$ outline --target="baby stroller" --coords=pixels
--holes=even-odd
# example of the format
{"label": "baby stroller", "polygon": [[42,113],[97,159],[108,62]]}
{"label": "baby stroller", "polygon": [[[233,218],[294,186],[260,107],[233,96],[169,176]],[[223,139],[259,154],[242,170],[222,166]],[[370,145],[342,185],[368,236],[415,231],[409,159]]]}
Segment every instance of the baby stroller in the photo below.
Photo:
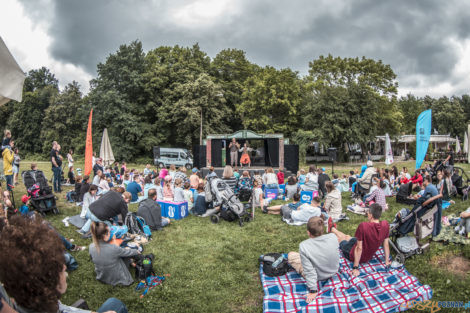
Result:
{"label": "baby stroller", "polygon": [[212,202],[212,206],[215,208],[220,206],[220,210],[210,216],[211,222],[217,224],[220,220],[222,218],[228,221],[234,221],[238,219],[241,228],[245,222],[249,222],[251,220],[249,215],[244,206],[236,196],[232,189],[221,179],[215,176],[208,178],[205,188],[205,198],[206,202]]}
{"label": "baby stroller", "polygon": [[30,170],[28,171],[24,171],[22,174],[23,181],[30,197],[31,206],[42,215],[45,216],[46,213],[51,211],[55,214],[60,214],[56,204],[56,199],[54,195],[50,186],[48,185],[47,180],[43,172],[39,170]]}
{"label": "baby stroller", "polygon": [[[435,224],[441,221],[435,221],[434,215],[438,210],[438,205],[437,201],[440,201],[441,194],[426,200],[420,198],[410,212],[408,209],[403,209],[399,212],[400,214],[390,226],[390,234],[389,243],[393,250],[396,252],[395,261],[401,264],[404,264],[406,259],[414,255],[422,254],[429,246],[429,242],[422,244],[419,242],[432,234]],[[413,236],[408,236],[409,232],[413,232]]]}
{"label": "baby stroller", "polygon": [[241,177],[238,183],[238,198],[240,201],[245,202],[249,201],[252,193],[253,183],[251,178],[249,177]]}
{"label": "baby stroller", "polygon": [[[459,167],[454,167],[454,170],[452,175],[451,178],[453,186],[455,185],[457,194],[461,196],[467,196],[468,198],[468,184],[470,181],[469,177],[463,169]],[[463,197],[464,201],[466,197]]]}

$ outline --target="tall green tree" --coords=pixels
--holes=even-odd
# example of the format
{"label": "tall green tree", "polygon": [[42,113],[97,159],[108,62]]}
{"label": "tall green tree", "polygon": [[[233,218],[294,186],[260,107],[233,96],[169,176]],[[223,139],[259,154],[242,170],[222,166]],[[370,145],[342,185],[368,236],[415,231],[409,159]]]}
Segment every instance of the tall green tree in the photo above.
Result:
{"label": "tall green tree", "polygon": [[87,117],[87,112],[89,108],[84,102],[80,91],[80,87],[76,81],[67,85],[61,93],[52,96],[50,106],[46,109],[43,124],[48,126],[42,128],[40,138],[43,145],[42,149],[45,154],[51,150],[51,142],[55,140],[61,145],[63,151],[67,151],[72,148],[79,153],[84,153]]}
{"label": "tall green tree", "polygon": [[303,89],[302,81],[299,79],[298,74],[290,69],[284,69],[278,70],[272,67],[267,66],[254,74],[245,81],[243,96],[243,101],[237,109],[242,118],[243,124],[245,128],[254,130],[259,132],[278,133],[283,133],[288,137],[297,130],[300,125],[300,121]]}
{"label": "tall green tree", "polygon": [[244,84],[247,79],[248,78],[253,75],[258,68],[258,66],[251,63],[246,59],[246,56],[244,51],[237,49],[224,49],[218,53],[211,63],[210,72],[213,77],[215,77],[215,81],[220,85],[223,90],[228,109],[233,113],[225,117],[226,123],[234,130],[238,130],[243,127],[241,117],[235,112],[241,105],[243,100],[242,96],[244,89]]}
{"label": "tall green tree", "polygon": [[466,129],[465,116],[464,110],[461,105],[459,99],[454,97],[450,98],[444,96],[433,102],[432,109],[433,128],[437,130],[441,134],[449,134],[454,137],[458,136],[463,139],[463,135]]}
{"label": "tall green tree", "polygon": [[9,118],[7,126],[10,129],[18,147],[25,152],[30,153],[42,153],[43,144],[38,140],[43,128],[52,127],[44,122],[45,113],[49,106],[53,97],[57,95],[58,91],[58,81],[52,73],[44,67],[37,70],[31,70],[28,74],[25,80],[23,92],[23,98],[22,102],[15,102],[11,104],[14,106],[13,112]]}
{"label": "tall green tree", "polygon": [[426,109],[425,105],[422,99],[418,98],[411,94],[409,94],[405,97],[401,97],[398,101],[398,103],[401,113],[402,111],[403,119],[402,132],[406,134],[415,134],[416,130],[416,122],[419,115],[422,112]]}
{"label": "tall green tree", "polygon": [[[156,131],[155,120],[155,111],[149,109],[148,102],[148,96],[145,90],[145,55],[140,41],[135,41],[128,45],[121,45],[117,51],[109,56],[104,63],[98,64],[98,77],[91,81],[91,91],[89,95],[89,101],[94,110],[93,120],[94,138],[99,138],[103,129],[108,127],[108,132],[113,149],[116,158],[129,160],[137,156],[146,155],[150,156],[152,147],[156,142],[154,135]],[[99,143],[99,139],[93,141]]]}
{"label": "tall green tree", "polygon": [[396,76],[390,66],[371,59],[361,58],[335,58],[330,55],[310,62],[309,77],[309,91],[306,96],[306,105],[303,117],[303,129],[307,130],[311,129],[318,141],[326,145],[332,145],[340,149],[347,143],[359,143],[363,144],[373,140],[376,135],[388,133],[394,135],[400,132],[403,117],[398,107],[396,98],[397,90]]}

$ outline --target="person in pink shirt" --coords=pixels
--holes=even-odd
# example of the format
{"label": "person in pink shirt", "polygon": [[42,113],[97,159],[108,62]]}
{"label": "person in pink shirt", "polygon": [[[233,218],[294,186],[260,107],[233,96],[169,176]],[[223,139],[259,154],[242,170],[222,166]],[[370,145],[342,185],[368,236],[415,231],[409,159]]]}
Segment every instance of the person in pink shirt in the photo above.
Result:
{"label": "person in pink shirt", "polygon": [[285,183],[285,179],[283,171],[283,169],[284,168],[280,167],[277,174],[278,182],[279,185],[281,185]]}
{"label": "person in pink shirt", "polygon": [[197,175],[198,171],[198,169],[197,168],[193,168],[192,171],[192,175],[190,175],[190,188],[195,189],[197,189],[199,182],[199,176]]}
{"label": "person in pink shirt", "polygon": [[164,201],[173,201],[174,196],[173,189],[171,185],[172,179],[170,175],[167,175],[164,180],[163,193]]}

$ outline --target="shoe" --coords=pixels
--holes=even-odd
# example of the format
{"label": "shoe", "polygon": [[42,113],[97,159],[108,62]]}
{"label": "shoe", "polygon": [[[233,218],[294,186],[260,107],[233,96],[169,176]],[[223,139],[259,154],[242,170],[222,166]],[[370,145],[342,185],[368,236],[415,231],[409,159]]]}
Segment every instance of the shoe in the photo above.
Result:
{"label": "shoe", "polygon": [[74,247],[70,250],[74,252],[78,251],[82,251],[86,249],[84,246],[82,246],[74,245]]}
{"label": "shoe", "polygon": [[268,212],[267,206],[263,206],[262,211],[262,213],[267,214]]}
{"label": "shoe", "polygon": [[335,227],[335,228],[337,227],[336,223],[333,223],[333,221],[332,217],[329,217],[328,222],[328,233],[330,233],[332,228]]}

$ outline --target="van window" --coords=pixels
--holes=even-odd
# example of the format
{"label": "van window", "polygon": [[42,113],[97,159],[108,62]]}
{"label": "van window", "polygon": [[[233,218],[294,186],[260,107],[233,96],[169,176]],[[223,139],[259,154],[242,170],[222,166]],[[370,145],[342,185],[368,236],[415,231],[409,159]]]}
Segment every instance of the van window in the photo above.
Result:
{"label": "van window", "polygon": [[176,152],[165,152],[160,154],[162,155],[160,156],[173,159],[177,159],[178,157],[178,153]]}
{"label": "van window", "polygon": [[185,152],[180,152],[180,158],[183,159],[187,159],[187,156]]}

